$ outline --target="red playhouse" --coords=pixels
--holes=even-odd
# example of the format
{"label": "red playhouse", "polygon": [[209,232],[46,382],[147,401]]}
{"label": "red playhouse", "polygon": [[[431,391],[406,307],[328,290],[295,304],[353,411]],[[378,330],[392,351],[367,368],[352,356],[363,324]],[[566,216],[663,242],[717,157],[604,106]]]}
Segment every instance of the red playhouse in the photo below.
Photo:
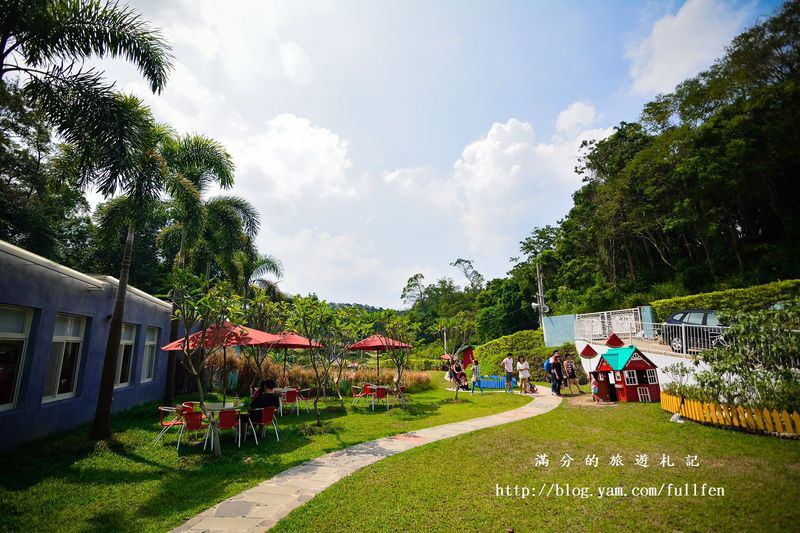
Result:
{"label": "red playhouse", "polygon": [[[472,363],[474,356],[473,357],[474,347],[472,346],[468,346],[461,352],[462,358],[462,368],[466,371]],[[449,363],[451,359],[451,354],[445,354],[439,357],[442,361],[442,370],[449,370]]]}
{"label": "red playhouse", "polygon": [[649,360],[639,349],[631,345],[610,349],[600,357],[596,369],[599,392],[598,396],[606,401],[641,402],[660,402],[660,390],[656,365]]}

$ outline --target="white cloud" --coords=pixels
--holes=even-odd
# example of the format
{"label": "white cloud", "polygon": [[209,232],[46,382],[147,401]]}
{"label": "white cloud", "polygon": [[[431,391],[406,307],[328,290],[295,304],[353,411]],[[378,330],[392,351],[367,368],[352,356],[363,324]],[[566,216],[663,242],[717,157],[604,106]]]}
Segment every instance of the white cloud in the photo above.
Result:
{"label": "white cloud", "polygon": [[598,117],[595,107],[582,101],[578,101],[573,103],[558,114],[555,125],[557,130],[567,134],[574,135],[583,129],[590,127],[597,121]]}
{"label": "white cloud", "polygon": [[403,284],[413,274],[420,271],[433,272],[430,267],[417,265],[407,266],[387,265],[382,257],[380,246],[376,246],[371,239],[349,231],[341,232],[330,232],[315,226],[302,229],[290,235],[264,232],[260,239],[268,243],[270,252],[280,257],[287,268],[284,279],[279,283],[283,292],[306,294],[311,286],[320,298],[339,303],[351,303],[355,301],[376,305],[397,307],[401,303],[399,297]]}
{"label": "white cloud", "polygon": [[516,252],[518,240],[535,225],[551,223],[564,214],[564,206],[569,205],[572,192],[580,186],[580,178],[573,172],[582,140],[604,138],[612,132],[611,128],[593,128],[598,116],[594,106],[584,102],[575,102],[561,112],[556,120],[556,132],[550,140],[537,143],[533,126],[529,123],[513,118],[504,123],[494,123],[484,137],[467,145],[447,178],[436,177],[434,172],[424,167],[399,169],[385,175],[384,180],[402,193],[424,199],[458,218],[472,256],[493,275],[501,274],[508,257]]}
{"label": "white cloud", "polygon": [[348,142],[328,129],[313,125],[309,120],[285,112],[268,121],[263,132],[254,134],[248,131],[240,132],[235,139],[225,142],[231,149],[236,161],[243,170],[254,170],[254,178],[258,183],[248,183],[250,189],[268,195],[277,200],[295,200],[307,194],[318,196],[354,196],[357,192],[357,180],[349,178],[348,170],[353,166],[348,154]]}
{"label": "white cloud", "polygon": [[633,91],[638,94],[645,95],[671,91],[676,84],[709,66],[721,55],[725,47],[750,16],[751,7],[736,8],[719,0],[687,0],[675,15],[669,13],[655,22],[649,35],[629,48],[627,56],[632,62],[630,73],[633,83]]}
{"label": "white cloud", "polygon": [[280,45],[280,58],[284,71],[289,79],[293,82],[299,85],[306,85],[311,82],[313,75],[313,68],[307,53],[296,42],[288,42]]}

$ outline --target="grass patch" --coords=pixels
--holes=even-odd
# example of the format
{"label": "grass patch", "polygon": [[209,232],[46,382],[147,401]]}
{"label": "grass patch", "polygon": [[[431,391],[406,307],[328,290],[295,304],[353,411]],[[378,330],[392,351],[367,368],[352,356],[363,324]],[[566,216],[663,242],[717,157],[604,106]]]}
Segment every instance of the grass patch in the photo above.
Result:
{"label": "grass patch", "polygon": [[219,460],[202,450],[202,435],[190,445],[182,444],[179,456],[175,451],[176,431],[172,430],[161,444],[152,444],[158,432],[158,416],[154,405],[143,406],[113,417],[114,438],[106,443],[87,440],[88,426],[24,445],[14,452],[0,455],[3,472],[0,480],[0,531],[36,531],[57,529],[63,531],[107,530],[124,531],[163,531],[172,528],[218,502],[298,464],[331,451],[372,439],[422,428],[486,415],[523,405],[528,399],[513,395],[491,394],[473,397],[458,405],[446,404],[453,394],[442,387],[441,373],[433,373],[432,378],[437,385],[434,390],[412,394],[408,409],[377,407],[374,412],[362,405],[354,408],[347,401],[345,412],[338,408],[322,410],[325,432],[317,433],[304,431],[313,421],[313,415],[301,410],[301,415],[287,414],[278,420],[281,437],[279,444],[268,429],[266,440],[256,447],[251,438],[238,450],[231,431],[221,434],[223,455]]}
{"label": "grass patch", "polygon": [[[800,517],[800,442],[727,431],[690,423],[676,424],[668,422],[670,415],[654,404],[620,404],[614,408],[596,407],[585,397],[571,398],[555,410],[538,417],[426,445],[379,462],[340,481],[279,522],[276,531],[426,530],[515,531],[608,531],[627,530],[696,531],[700,530],[739,531],[795,530]],[[621,487],[629,493],[635,487],[663,485],[706,484],[725,488],[724,497],[598,497],[598,487]],[[551,483],[589,488],[591,498],[549,496],[521,498],[495,496],[498,484],[548,490]],[[550,465],[545,468],[535,466],[536,454],[548,453]],[[634,465],[638,453],[649,454],[648,468]],[[586,455],[597,454],[600,465],[596,468],[584,465]],[[692,469],[685,464],[686,455],[698,455],[700,466]],[[622,454],[624,467],[609,467],[611,455]],[[675,467],[667,468],[658,465],[663,453],[670,455]],[[567,468],[558,465],[565,453],[576,460]]]}

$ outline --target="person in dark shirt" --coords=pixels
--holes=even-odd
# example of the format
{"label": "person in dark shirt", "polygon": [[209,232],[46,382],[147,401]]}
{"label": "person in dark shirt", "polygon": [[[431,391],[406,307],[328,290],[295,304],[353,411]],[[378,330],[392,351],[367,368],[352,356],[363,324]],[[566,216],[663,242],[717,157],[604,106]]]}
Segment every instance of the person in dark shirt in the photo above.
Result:
{"label": "person in dark shirt", "polygon": [[253,397],[250,404],[249,409],[251,411],[255,409],[270,407],[274,407],[278,409],[280,405],[280,398],[274,391],[275,381],[271,379],[266,379],[261,382],[259,387]]}

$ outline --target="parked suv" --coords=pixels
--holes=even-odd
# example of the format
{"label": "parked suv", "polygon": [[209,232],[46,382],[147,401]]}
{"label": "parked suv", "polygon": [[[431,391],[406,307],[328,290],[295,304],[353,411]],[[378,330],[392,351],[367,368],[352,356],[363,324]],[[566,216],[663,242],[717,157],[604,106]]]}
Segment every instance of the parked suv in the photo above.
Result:
{"label": "parked suv", "polygon": [[663,338],[674,352],[685,353],[692,351],[700,351],[712,348],[723,342],[723,327],[718,320],[716,311],[704,309],[689,309],[675,312],[665,321],[663,334]]}

